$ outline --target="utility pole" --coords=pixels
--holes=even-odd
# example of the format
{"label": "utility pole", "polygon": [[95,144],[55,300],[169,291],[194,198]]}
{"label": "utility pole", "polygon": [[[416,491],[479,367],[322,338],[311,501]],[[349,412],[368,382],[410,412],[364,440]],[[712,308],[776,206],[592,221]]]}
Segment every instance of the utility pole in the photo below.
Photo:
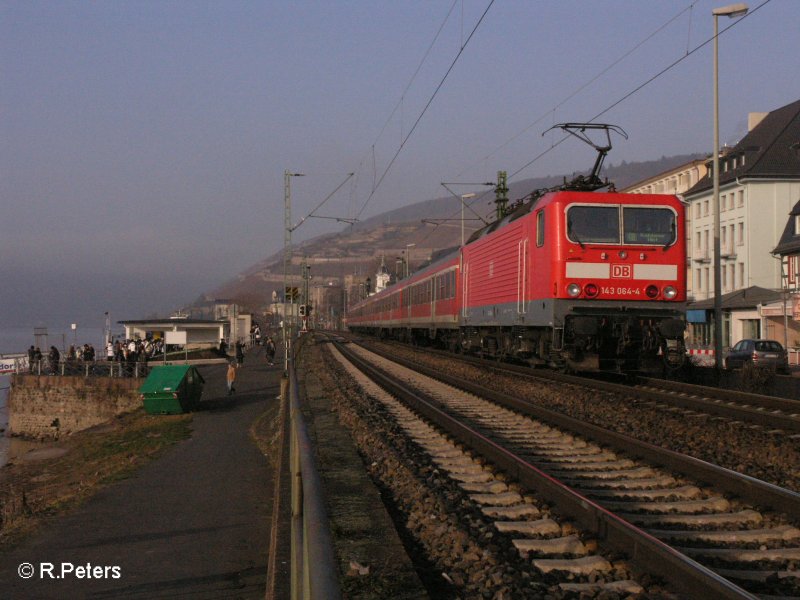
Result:
{"label": "utility pole", "polygon": [[305,176],[303,173],[293,173],[285,169],[284,177],[285,199],[284,205],[285,209],[284,214],[285,219],[284,224],[284,254],[283,277],[284,290],[283,309],[283,324],[284,366],[285,372],[288,376],[289,358],[291,347],[291,326],[287,309],[287,300],[286,296],[291,293],[291,278],[290,269],[292,252],[291,243],[292,224],[291,221],[291,198],[290,183],[291,177]]}

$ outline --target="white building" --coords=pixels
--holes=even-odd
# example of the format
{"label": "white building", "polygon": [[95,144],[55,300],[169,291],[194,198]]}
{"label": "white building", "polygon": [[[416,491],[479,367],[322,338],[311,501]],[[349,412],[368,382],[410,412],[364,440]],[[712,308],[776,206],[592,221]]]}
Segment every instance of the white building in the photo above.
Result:
{"label": "white building", "polygon": [[[775,290],[781,288],[781,263],[771,254],[781,238],[789,214],[800,197],[800,158],[793,147],[800,139],[800,100],[769,113],[750,113],[749,133],[720,159],[720,204],[721,290],[723,294],[755,286]],[[714,297],[713,247],[714,240],[713,182],[710,169],[706,175],[684,195],[690,215],[688,253],[691,271],[691,288],[694,299],[698,301]]]}
{"label": "white building", "polygon": [[[720,157],[720,270],[722,306],[722,346],[731,346],[744,337],[785,337],[795,325],[777,317],[779,297],[763,298],[747,307],[734,304],[738,292],[760,290],[774,294],[784,286],[781,259],[773,254],[787,225],[787,219],[800,198],[800,155],[797,150],[800,139],[800,100],[769,113],[750,113],[748,121],[749,134]],[[709,173],[684,195],[687,204],[687,252],[691,294],[687,320],[691,323],[690,340],[694,346],[708,346],[713,338],[713,308],[710,302],[714,297],[714,208],[711,164],[709,160]]]}

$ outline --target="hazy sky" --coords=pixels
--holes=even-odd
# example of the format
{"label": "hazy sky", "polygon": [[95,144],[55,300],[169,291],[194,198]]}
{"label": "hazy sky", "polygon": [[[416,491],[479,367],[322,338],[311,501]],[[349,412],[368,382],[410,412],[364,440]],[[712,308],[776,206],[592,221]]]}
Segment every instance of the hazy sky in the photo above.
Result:
{"label": "hazy sky", "polygon": [[[307,177],[292,180],[293,223],[306,215],[353,171],[355,175],[317,214],[337,217],[368,216],[443,194],[440,181],[489,181],[503,168],[517,179],[586,169],[594,154],[573,140],[547,151],[561,136],[542,133],[555,122],[597,120],[623,126],[631,139],[615,139],[610,164],[711,149],[712,45],[691,52],[713,35],[712,9],[725,2],[674,0],[497,0],[209,2],[43,2],[24,0],[0,3],[0,326],[45,324],[55,328],[71,321],[102,328],[104,310],[111,310],[114,320],[138,318],[188,302],[283,246],[283,170],[303,171]],[[797,50],[800,1],[750,1],[751,14],[720,37],[721,140],[734,143],[745,132],[747,112],[772,110],[800,98],[800,57]],[[297,240],[342,227],[334,221],[310,219],[294,233]],[[603,112],[687,53],[686,59],[607,112]],[[446,79],[445,75],[464,44],[464,49]],[[722,17],[721,29],[735,22]]]}

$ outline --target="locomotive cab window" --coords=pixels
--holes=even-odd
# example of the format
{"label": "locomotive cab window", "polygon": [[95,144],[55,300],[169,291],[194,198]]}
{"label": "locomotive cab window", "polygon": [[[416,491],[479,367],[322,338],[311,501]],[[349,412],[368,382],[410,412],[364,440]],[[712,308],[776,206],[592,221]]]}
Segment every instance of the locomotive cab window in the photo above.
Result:
{"label": "locomotive cab window", "polygon": [[676,218],[674,212],[666,208],[636,207],[622,207],[623,217],[624,244],[641,244],[665,246],[673,244],[676,240]]}
{"label": "locomotive cab window", "polygon": [[567,236],[570,241],[582,245],[586,243],[620,244],[619,206],[587,205],[574,205],[567,210]]}

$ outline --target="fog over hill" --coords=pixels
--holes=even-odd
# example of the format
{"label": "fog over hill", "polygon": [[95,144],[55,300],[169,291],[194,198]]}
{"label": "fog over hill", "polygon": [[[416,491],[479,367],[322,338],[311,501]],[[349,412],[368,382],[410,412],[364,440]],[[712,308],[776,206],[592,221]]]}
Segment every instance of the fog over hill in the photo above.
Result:
{"label": "fog over hill", "polygon": [[[293,245],[291,272],[299,273],[303,259],[310,266],[312,279],[317,285],[332,282],[340,283],[347,277],[365,277],[375,275],[383,260],[391,274],[403,270],[407,259],[412,270],[426,262],[439,250],[459,246],[461,238],[461,207],[459,198],[449,195],[419,202],[377,215],[333,233],[327,234]],[[283,285],[283,250],[265,258],[200,299],[232,299],[252,310],[265,306],[274,291],[279,292]],[[603,170],[602,177],[612,182],[620,189],[701,157],[701,153],[666,157],[652,161],[620,164]],[[495,195],[493,188],[460,190],[464,193],[473,192],[477,195],[467,201],[472,210],[466,209],[464,227],[466,237],[484,224],[476,215],[487,221],[493,220]],[[537,189],[553,187],[563,183],[565,176],[560,175],[522,180],[509,184],[509,198],[512,203]],[[576,174],[566,176],[570,180]]]}

